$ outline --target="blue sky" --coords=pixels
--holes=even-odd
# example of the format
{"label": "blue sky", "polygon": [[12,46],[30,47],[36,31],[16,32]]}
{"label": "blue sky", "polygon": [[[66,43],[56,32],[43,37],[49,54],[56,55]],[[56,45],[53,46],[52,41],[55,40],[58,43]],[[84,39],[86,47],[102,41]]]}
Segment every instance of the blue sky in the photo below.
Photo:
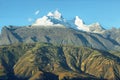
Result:
{"label": "blue sky", "polygon": [[[58,10],[62,13],[63,17],[69,20],[69,19],[73,19],[75,16],[79,16],[86,24],[90,24],[93,23],[98,22],[105,28],[110,28],[114,26],[115,27],[119,28],[120,26],[120,0],[0,0],[0,29],[2,26],[13,25],[17,25],[19,26],[32,24],[32,22],[33,21],[36,19],[45,15],[50,11]],[[37,10],[37,16],[35,13]],[[32,19],[33,19],[32,21],[31,20]]]}

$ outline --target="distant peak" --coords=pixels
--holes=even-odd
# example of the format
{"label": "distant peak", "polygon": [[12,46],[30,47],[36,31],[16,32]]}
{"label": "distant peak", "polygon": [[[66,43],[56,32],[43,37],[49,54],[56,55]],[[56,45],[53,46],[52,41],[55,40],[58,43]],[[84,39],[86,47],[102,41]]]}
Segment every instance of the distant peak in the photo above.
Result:
{"label": "distant peak", "polygon": [[[57,26],[55,25],[59,26],[63,25],[61,24],[64,23],[64,21],[61,14],[58,10],[53,11],[55,12],[50,12],[46,15],[48,16],[43,16],[42,18],[38,18],[35,22],[34,24],[33,22],[33,26],[42,26],[40,25],[45,26],[55,26],[53,25]],[[63,21],[63,22],[62,23],[62,21]]]}
{"label": "distant peak", "polygon": [[94,27],[95,29],[95,27],[98,28],[102,28],[101,24],[99,22],[95,22],[97,23],[94,23],[88,26]]}
{"label": "distant peak", "polygon": [[79,16],[74,17],[77,19],[79,19]]}
{"label": "distant peak", "polygon": [[100,26],[101,26],[99,22],[95,22],[97,23],[93,23],[93,25]]}
{"label": "distant peak", "polygon": [[98,22],[94,23],[97,25],[100,25],[100,23]]}
{"label": "distant peak", "polygon": [[47,16],[52,17],[57,19],[61,19],[62,18],[62,14],[57,10],[53,11],[55,12],[49,12],[47,15]]}
{"label": "distant peak", "polygon": [[57,10],[55,10],[54,13],[56,15],[60,15],[61,17],[61,13]]}
{"label": "distant peak", "polygon": [[75,19],[75,23],[78,23],[82,25],[84,24],[82,19],[79,18],[79,16],[76,16]]}
{"label": "distant peak", "polygon": [[94,23],[90,25],[88,25],[91,32],[96,33],[102,33],[106,30],[101,26],[101,24],[97,22],[95,23]]}
{"label": "distant peak", "polygon": [[53,14],[54,13],[50,12],[46,15],[49,16],[53,16]]}
{"label": "distant peak", "polygon": [[85,31],[89,31],[89,28],[88,27],[84,25],[82,18],[81,20],[77,15],[75,18],[75,22],[74,23],[77,27],[77,29]]}

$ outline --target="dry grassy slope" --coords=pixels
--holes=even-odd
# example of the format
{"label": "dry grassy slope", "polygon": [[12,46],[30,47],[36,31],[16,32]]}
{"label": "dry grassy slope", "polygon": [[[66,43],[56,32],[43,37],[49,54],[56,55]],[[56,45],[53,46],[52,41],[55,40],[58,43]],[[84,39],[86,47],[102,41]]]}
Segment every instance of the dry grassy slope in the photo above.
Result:
{"label": "dry grassy slope", "polygon": [[84,80],[89,79],[96,79],[100,78],[104,79],[119,80],[120,78],[120,58],[110,54],[111,53],[96,50],[85,47],[81,47],[65,46],[56,46],[51,44],[41,43],[35,43],[31,44],[17,44],[6,46],[0,46],[0,80],[28,80],[26,79],[34,80],[38,80],[36,79],[43,80],[53,80],[54,77],[54,80],[61,80],[65,79],[70,80],[80,79]]}
{"label": "dry grassy slope", "polygon": [[[19,77],[28,78],[31,80],[36,80],[36,78],[42,78],[42,76],[44,80],[50,79],[54,77],[56,78],[53,79],[61,79],[59,80],[66,79],[70,80],[79,79],[91,79],[97,77],[97,78],[108,79],[120,79],[120,59],[117,57],[112,55],[107,52],[103,52],[99,51],[84,47],[80,47],[64,46],[55,46],[47,44],[36,44],[36,46],[26,52],[25,53],[18,61],[14,66],[14,71],[15,75]],[[94,76],[89,76],[92,75]],[[53,77],[51,77],[52,75]],[[89,74],[91,75],[88,75]]]}
{"label": "dry grassy slope", "polygon": [[18,78],[14,76],[13,67],[20,57],[29,49],[30,49],[36,45],[34,44],[13,44],[15,45],[4,46],[0,46],[0,80],[14,80],[12,79],[18,80],[20,79],[14,79],[16,78]]}

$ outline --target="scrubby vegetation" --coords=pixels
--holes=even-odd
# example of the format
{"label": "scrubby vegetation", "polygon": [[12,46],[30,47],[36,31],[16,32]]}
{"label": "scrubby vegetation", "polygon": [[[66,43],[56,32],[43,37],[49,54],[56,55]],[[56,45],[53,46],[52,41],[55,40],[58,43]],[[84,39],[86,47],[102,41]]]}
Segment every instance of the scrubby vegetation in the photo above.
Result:
{"label": "scrubby vegetation", "polygon": [[111,53],[94,49],[85,47],[78,47],[64,45],[60,45],[58,46],[53,44],[47,43],[33,43],[29,44],[23,43],[18,43],[20,44],[16,44],[5,46],[0,46],[0,79],[3,80],[47,80],[77,80],[81,79],[84,80],[88,79],[91,80],[96,79],[94,80],[105,79],[110,79],[115,80],[113,79],[119,80],[120,78],[120,58],[112,54],[114,54],[115,53]]}

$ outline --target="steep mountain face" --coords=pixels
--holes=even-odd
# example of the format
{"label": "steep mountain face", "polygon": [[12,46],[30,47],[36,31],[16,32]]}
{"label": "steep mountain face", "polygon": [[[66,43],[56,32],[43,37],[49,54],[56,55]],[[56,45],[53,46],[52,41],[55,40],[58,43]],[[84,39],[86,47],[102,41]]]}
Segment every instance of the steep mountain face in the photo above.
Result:
{"label": "steep mountain face", "polygon": [[0,58],[1,62],[0,69],[0,79],[4,80],[6,79],[11,80],[39,80],[80,80],[78,79],[87,80],[102,80],[106,79],[113,80],[119,80],[120,78],[120,58],[117,57],[108,52],[100,51],[97,50],[84,47],[63,46],[56,46],[51,44],[41,43],[35,43],[33,44],[16,44],[8,46],[1,46],[0,49]]}
{"label": "steep mountain face", "polygon": [[109,30],[108,30],[103,33],[103,37],[104,36],[110,39],[115,41],[120,44],[120,34],[119,36],[120,32],[120,29],[113,28]]}
{"label": "steep mountain face", "polygon": [[12,27],[4,27],[2,30],[0,42],[0,45],[6,45],[16,43],[22,42],[25,43],[44,42],[51,43],[58,45],[66,45],[83,46],[90,47],[102,50],[118,50],[119,52],[120,48],[119,43],[117,41],[102,35],[103,34],[98,34],[85,32],[79,31],[73,29],[67,28],[64,26],[58,27],[60,26],[51,26],[47,27],[43,26],[39,26],[33,27],[34,26],[26,27],[14,27],[10,26]]}
{"label": "steep mountain face", "polygon": [[0,36],[0,43],[5,44],[18,43],[19,41],[19,39],[17,39],[15,34],[11,32],[13,31],[9,30],[9,28],[5,27],[2,29],[2,32]]}

